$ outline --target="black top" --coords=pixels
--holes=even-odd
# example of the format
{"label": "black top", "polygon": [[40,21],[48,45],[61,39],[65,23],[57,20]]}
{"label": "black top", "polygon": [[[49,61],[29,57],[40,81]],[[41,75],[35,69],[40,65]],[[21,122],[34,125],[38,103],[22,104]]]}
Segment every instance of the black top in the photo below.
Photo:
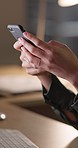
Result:
{"label": "black top", "polygon": [[[52,83],[48,92],[47,92],[45,88],[43,86],[43,94],[45,101],[45,103],[49,104],[49,106],[50,104],[56,113],[56,109],[58,111],[59,115],[63,118],[66,123],[71,125],[75,127],[77,130],[78,128],[78,109],[77,111],[78,107],[77,108],[76,104],[78,105],[78,100],[77,102],[78,98],[78,94],[76,98],[76,96],[73,92],[69,90],[60,82],[56,76],[52,74]],[[73,113],[77,120],[75,121],[71,121],[66,115],[64,111],[65,110],[66,110]],[[76,101],[77,103],[75,103]]]}

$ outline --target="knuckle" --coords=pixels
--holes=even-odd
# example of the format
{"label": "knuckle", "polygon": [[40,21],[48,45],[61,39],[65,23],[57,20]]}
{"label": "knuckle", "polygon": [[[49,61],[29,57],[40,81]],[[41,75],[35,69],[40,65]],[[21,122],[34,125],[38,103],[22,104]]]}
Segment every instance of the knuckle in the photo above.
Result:
{"label": "knuckle", "polygon": [[54,44],[57,42],[54,40],[50,40],[49,43]]}
{"label": "knuckle", "polygon": [[47,56],[51,56],[52,55],[52,51],[50,50],[46,50],[46,52]]}
{"label": "knuckle", "polygon": [[65,44],[62,45],[66,48],[68,46]]}
{"label": "knuckle", "polygon": [[48,52],[47,56],[48,54],[47,58],[50,63],[52,62],[53,58],[53,52]]}
{"label": "knuckle", "polygon": [[56,43],[58,41],[55,40],[51,40],[52,43]]}

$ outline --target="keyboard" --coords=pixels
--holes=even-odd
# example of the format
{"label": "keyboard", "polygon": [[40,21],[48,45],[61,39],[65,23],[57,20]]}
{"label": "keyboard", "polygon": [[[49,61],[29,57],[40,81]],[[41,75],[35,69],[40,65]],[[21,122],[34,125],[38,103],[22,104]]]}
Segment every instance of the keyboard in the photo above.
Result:
{"label": "keyboard", "polygon": [[40,148],[37,146],[28,138],[19,131],[18,130],[4,129],[0,129],[0,148]]}

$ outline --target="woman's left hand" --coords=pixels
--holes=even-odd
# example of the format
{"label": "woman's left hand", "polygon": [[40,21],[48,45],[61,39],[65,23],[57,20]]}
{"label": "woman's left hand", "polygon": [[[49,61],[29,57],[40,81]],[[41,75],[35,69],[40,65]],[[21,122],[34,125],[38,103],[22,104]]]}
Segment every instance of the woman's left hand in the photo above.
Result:
{"label": "woman's left hand", "polygon": [[[30,52],[27,52],[29,51],[25,49],[27,48],[21,47],[21,52],[20,59],[22,63],[22,67],[25,68],[25,69],[28,74],[35,75],[39,75],[45,71],[41,68],[37,68],[36,65],[38,66],[38,65],[40,61],[40,60],[33,56],[33,54],[32,56]],[[34,57],[36,59],[36,63],[34,59]],[[34,64],[32,60],[32,58],[34,60]]]}

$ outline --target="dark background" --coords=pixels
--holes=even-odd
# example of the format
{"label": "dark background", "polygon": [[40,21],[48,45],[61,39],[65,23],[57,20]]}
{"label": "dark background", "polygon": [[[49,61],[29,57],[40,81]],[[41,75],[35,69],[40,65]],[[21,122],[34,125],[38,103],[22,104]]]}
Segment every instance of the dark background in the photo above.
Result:
{"label": "dark background", "polygon": [[[70,7],[65,8],[63,7],[58,6],[57,1],[57,0],[14,0],[15,1],[10,0],[4,1],[6,0],[1,0],[0,3],[0,65],[20,65],[19,55],[21,54],[13,49],[13,44],[15,41],[15,39],[11,36],[6,27],[8,23],[9,24],[20,24],[24,26],[27,30],[36,35],[40,38],[48,42],[50,40],[54,39],[62,42],[67,44],[75,53],[78,57],[78,5],[77,5]],[[45,10],[44,8],[45,6]]]}

